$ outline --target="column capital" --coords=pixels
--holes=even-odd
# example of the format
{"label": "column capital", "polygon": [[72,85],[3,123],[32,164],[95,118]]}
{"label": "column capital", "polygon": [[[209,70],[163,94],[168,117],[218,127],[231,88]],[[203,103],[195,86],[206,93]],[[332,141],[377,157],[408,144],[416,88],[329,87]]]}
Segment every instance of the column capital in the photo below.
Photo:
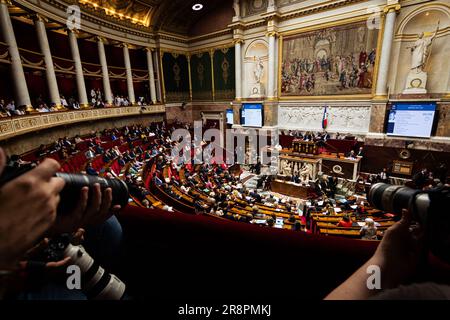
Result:
{"label": "column capital", "polygon": [[155,48],[149,47],[145,47],[144,50],[148,52],[154,52],[155,50]]}
{"label": "column capital", "polygon": [[385,6],[383,10],[383,12],[387,14],[387,13],[394,12],[399,12],[401,8],[401,6],[398,2],[397,4],[393,4]]}
{"label": "column capital", "polygon": [[279,32],[275,31],[270,31],[266,33],[266,37],[277,37],[279,36]]}
{"label": "column capital", "polygon": [[12,3],[12,1],[10,0],[0,0],[0,4],[2,4],[11,5]]}
{"label": "column capital", "polygon": [[71,33],[75,34],[77,37],[80,33],[80,30],[76,28],[66,28],[68,27],[64,28],[64,29],[68,35]]}
{"label": "column capital", "polygon": [[34,22],[41,21],[39,22],[47,23],[49,21],[48,18],[38,13],[36,13],[28,15],[31,17]]}
{"label": "column capital", "polygon": [[106,38],[99,36],[95,36],[95,38],[97,41],[98,42],[105,43],[106,42]]}
{"label": "column capital", "polygon": [[239,39],[234,39],[233,41],[233,45],[239,44],[243,44],[245,41],[243,39],[237,38]]}
{"label": "column capital", "polygon": [[125,48],[130,49],[131,47],[131,45],[127,43],[121,43],[119,46],[123,48]]}

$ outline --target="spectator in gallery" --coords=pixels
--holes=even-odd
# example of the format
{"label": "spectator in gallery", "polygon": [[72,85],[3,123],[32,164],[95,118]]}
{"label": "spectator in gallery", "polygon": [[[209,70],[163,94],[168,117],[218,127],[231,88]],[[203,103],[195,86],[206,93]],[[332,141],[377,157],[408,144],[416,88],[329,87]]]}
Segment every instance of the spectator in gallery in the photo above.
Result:
{"label": "spectator in gallery", "polygon": [[11,115],[14,115],[16,110],[15,104],[14,100],[12,100],[7,104],[6,109],[6,110],[10,112]]}
{"label": "spectator in gallery", "polygon": [[7,110],[5,104],[5,102],[2,98],[0,101],[0,116],[7,117],[7,116],[11,116],[11,115],[10,111]]}
{"label": "spectator in gallery", "polygon": [[73,96],[71,96],[68,101],[68,107],[71,109],[77,110],[81,108],[80,107],[79,103],[75,100]]}
{"label": "spectator in gallery", "polygon": [[61,104],[64,108],[68,108],[69,106],[67,101],[64,96],[61,96]]}

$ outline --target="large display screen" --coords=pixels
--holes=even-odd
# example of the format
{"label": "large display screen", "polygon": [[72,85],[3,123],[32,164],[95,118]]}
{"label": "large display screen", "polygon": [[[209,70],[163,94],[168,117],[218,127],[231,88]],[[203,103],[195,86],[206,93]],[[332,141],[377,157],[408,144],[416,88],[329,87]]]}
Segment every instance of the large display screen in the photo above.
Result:
{"label": "large display screen", "polygon": [[387,135],[411,137],[422,137],[430,138],[433,126],[436,109],[436,103],[430,103],[423,104],[417,103],[403,103],[401,104],[394,104],[389,112],[387,130]]}
{"label": "large display screen", "polygon": [[228,124],[233,125],[234,123],[234,118],[233,109],[227,109],[226,113],[227,123]]}
{"label": "large display screen", "polygon": [[262,119],[263,115],[263,108],[262,104],[243,104],[242,108],[241,119],[241,123],[243,126],[256,127],[262,127],[263,123]]}

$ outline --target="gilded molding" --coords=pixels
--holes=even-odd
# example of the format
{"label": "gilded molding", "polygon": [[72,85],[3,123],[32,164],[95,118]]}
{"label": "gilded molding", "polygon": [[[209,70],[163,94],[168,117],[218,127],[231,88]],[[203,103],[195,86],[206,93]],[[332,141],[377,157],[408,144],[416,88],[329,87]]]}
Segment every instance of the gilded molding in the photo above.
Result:
{"label": "gilded molding", "polygon": [[401,8],[401,5],[399,4],[391,4],[393,5],[389,5],[385,7],[384,6],[383,12],[385,13],[394,12],[392,11],[399,12]]}
{"label": "gilded molding", "polygon": [[79,122],[92,121],[108,118],[114,118],[146,114],[156,114],[165,112],[165,105],[154,105],[145,107],[145,110],[141,109],[143,107],[136,106],[115,108],[93,109],[85,109],[74,111],[66,111],[42,114],[32,114],[32,115],[0,119],[0,140],[4,140],[16,136],[31,132]]}

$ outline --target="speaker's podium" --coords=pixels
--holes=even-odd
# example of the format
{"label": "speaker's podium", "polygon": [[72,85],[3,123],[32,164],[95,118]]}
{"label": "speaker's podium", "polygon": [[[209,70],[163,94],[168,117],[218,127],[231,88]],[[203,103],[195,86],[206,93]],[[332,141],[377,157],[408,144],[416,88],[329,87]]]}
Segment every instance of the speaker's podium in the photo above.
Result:
{"label": "speaker's podium", "polygon": [[319,153],[319,149],[316,143],[316,142],[300,140],[298,139],[294,139],[292,143],[292,152],[297,153],[311,155],[318,155]]}

